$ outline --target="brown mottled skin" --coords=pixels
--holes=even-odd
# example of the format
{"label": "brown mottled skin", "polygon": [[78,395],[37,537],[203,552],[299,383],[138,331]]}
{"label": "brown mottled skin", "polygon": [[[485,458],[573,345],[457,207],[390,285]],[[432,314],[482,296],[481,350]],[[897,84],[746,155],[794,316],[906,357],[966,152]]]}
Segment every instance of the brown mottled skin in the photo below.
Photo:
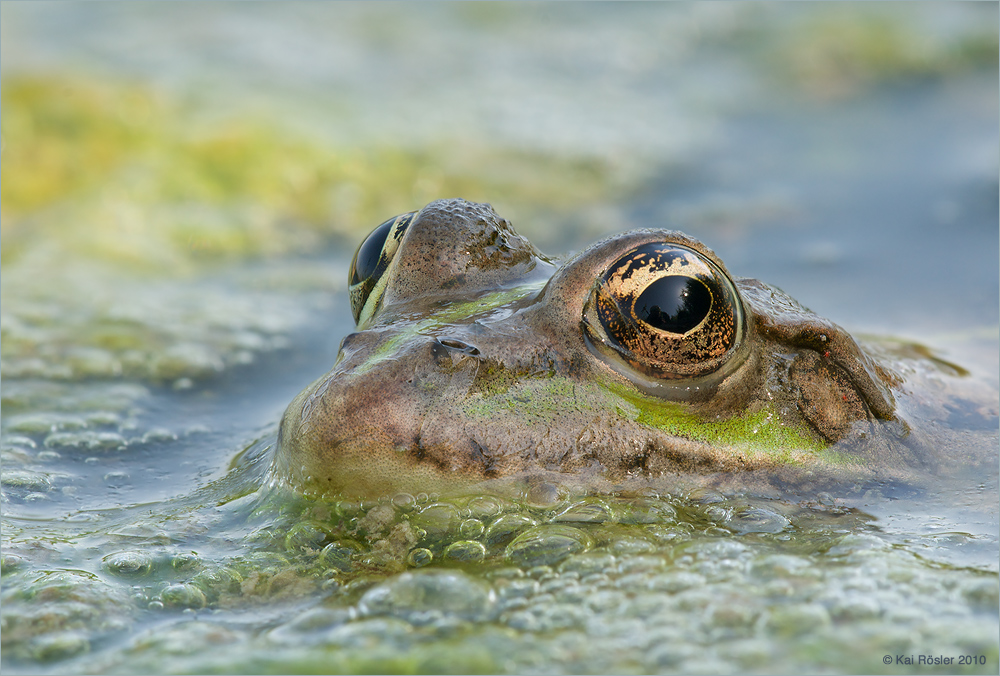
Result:
{"label": "brown mottled skin", "polygon": [[[290,403],[282,422],[272,471],[297,489],[316,494],[363,496],[426,491],[540,471],[571,476],[589,472],[608,478],[775,469],[771,456],[673,434],[640,422],[621,394],[672,404],[706,420],[717,421],[770,406],[777,414],[773,424],[792,425],[820,445],[838,441],[864,460],[887,450],[903,425],[896,423],[891,435],[880,422],[895,420],[894,377],[868,357],[842,328],[814,314],[778,290],[755,280],[730,278],[723,263],[705,245],[675,231],[641,230],[608,237],[556,268],[488,206],[453,199],[432,202],[414,216],[385,275],[384,294],[373,293],[357,331],[345,337],[334,368]],[[643,349],[661,352],[642,356],[611,347],[594,309],[603,293],[600,281],[614,262],[641,245],[655,242],[681,245],[717,268],[742,302],[739,314],[714,311],[691,336],[705,330],[707,367],[661,351],[684,336],[646,341]],[[511,297],[462,310],[459,316],[434,314],[504,289]],[[714,327],[715,317],[730,317]]]}

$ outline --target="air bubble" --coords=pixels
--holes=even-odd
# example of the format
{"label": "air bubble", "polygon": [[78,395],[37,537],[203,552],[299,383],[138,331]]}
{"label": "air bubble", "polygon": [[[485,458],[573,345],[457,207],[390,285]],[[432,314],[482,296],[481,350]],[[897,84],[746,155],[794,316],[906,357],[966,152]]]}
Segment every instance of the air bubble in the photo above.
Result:
{"label": "air bubble", "polygon": [[140,577],[149,574],[153,568],[153,559],[147,552],[133,550],[115,553],[107,556],[102,559],[105,569],[116,575],[124,577]]}
{"label": "air bubble", "polygon": [[592,546],[592,541],[586,533],[573,527],[558,525],[546,525],[533,528],[523,533],[512,541],[506,549],[506,556],[511,562],[523,567],[532,567],[554,564],[573,554],[585,551]]}
{"label": "air bubble", "polygon": [[176,584],[169,586],[161,592],[160,599],[166,607],[188,609],[199,609],[205,607],[207,600],[205,594],[197,587],[192,584]]}
{"label": "air bubble", "polygon": [[484,545],[478,542],[469,540],[462,540],[450,544],[444,551],[444,558],[451,561],[472,562],[476,562],[481,561],[485,558],[486,552]]}
{"label": "air bubble", "polygon": [[425,548],[416,548],[410,552],[407,558],[407,563],[409,566],[417,568],[425,566],[432,562],[433,558],[433,555],[431,551]]}

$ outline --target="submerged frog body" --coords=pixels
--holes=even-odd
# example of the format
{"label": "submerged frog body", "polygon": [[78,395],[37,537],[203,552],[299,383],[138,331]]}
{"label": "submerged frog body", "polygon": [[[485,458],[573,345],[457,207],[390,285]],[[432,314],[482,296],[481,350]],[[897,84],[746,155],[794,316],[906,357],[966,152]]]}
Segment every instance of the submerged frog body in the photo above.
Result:
{"label": "submerged frog body", "polygon": [[839,326],[813,313],[777,289],[756,280],[732,277],[712,250],[678,231],[638,230],[609,237],[556,267],[487,205],[445,199],[383,223],[361,244],[350,269],[350,296],[358,329],[344,339],[334,368],[292,400],[282,420],[272,471],[297,489],[312,494],[367,496],[438,490],[509,477],[594,477],[611,484],[637,478],[669,480],[695,476],[802,475],[848,470],[855,475],[912,462],[906,426],[896,411],[899,378],[869,355]]}

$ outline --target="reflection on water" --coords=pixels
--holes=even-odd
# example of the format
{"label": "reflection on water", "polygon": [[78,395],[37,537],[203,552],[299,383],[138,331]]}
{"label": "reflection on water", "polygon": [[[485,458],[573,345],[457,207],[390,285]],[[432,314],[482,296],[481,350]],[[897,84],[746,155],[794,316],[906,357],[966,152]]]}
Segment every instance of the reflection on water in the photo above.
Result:
{"label": "reflection on water", "polygon": [[[997,6],[778,7],[746,4],[599,6],[532,4],[333,5],[256,3],[237,14],[222,4],[5,5],[3,15],[2,621],[4,672],[712,672],[911,672],[913,668],[882,664],[883,655],[983,656],[983,663],[934,671],[997,672],[997,132]],[[491,202],[546,252],[561,253],[628,227],[680,227],[714,247],[734,273],[768,280],[849,329],[918,340],[969,373],[927,366],[914,375],[913,405],[940,408],[928,430],[954,457],[954,472],[921,486],[868,486],[797,502],[745,492],[501,498],[491,496],[403,495],[365,503],[308,501],[268,486],[268,455],[282,410],[295,394],[332,365],[339,339],[351,329],[342,277],[356,240],[384,217],[457,195]]]}

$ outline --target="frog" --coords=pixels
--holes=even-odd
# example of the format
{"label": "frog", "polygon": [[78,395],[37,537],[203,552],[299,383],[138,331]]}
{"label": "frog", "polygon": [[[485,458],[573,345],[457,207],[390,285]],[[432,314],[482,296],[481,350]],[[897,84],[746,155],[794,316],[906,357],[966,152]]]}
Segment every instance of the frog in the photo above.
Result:
{"label": "frog", "polygon": [[862,347],[846,330],[760,280],[733,276],[711,248],[678,230],[645,228],[612,235],[561,262],[543,255],[488,204],[448,198],[384,221],[360,244],[350,265],[348,288],[355,327],[342,341],[333,367],[294,398],[281,419],[271,469],[273,476],[296,490],[311,495],[363,498],[448,491],[463,487],[584,485],[612,490],[643,482],[685,486],[753,477],[814,487],[825,477],[884,479],[888,468],[907,468],[924,462],[910,424],[898,403],[904,381],[891,362]]}

